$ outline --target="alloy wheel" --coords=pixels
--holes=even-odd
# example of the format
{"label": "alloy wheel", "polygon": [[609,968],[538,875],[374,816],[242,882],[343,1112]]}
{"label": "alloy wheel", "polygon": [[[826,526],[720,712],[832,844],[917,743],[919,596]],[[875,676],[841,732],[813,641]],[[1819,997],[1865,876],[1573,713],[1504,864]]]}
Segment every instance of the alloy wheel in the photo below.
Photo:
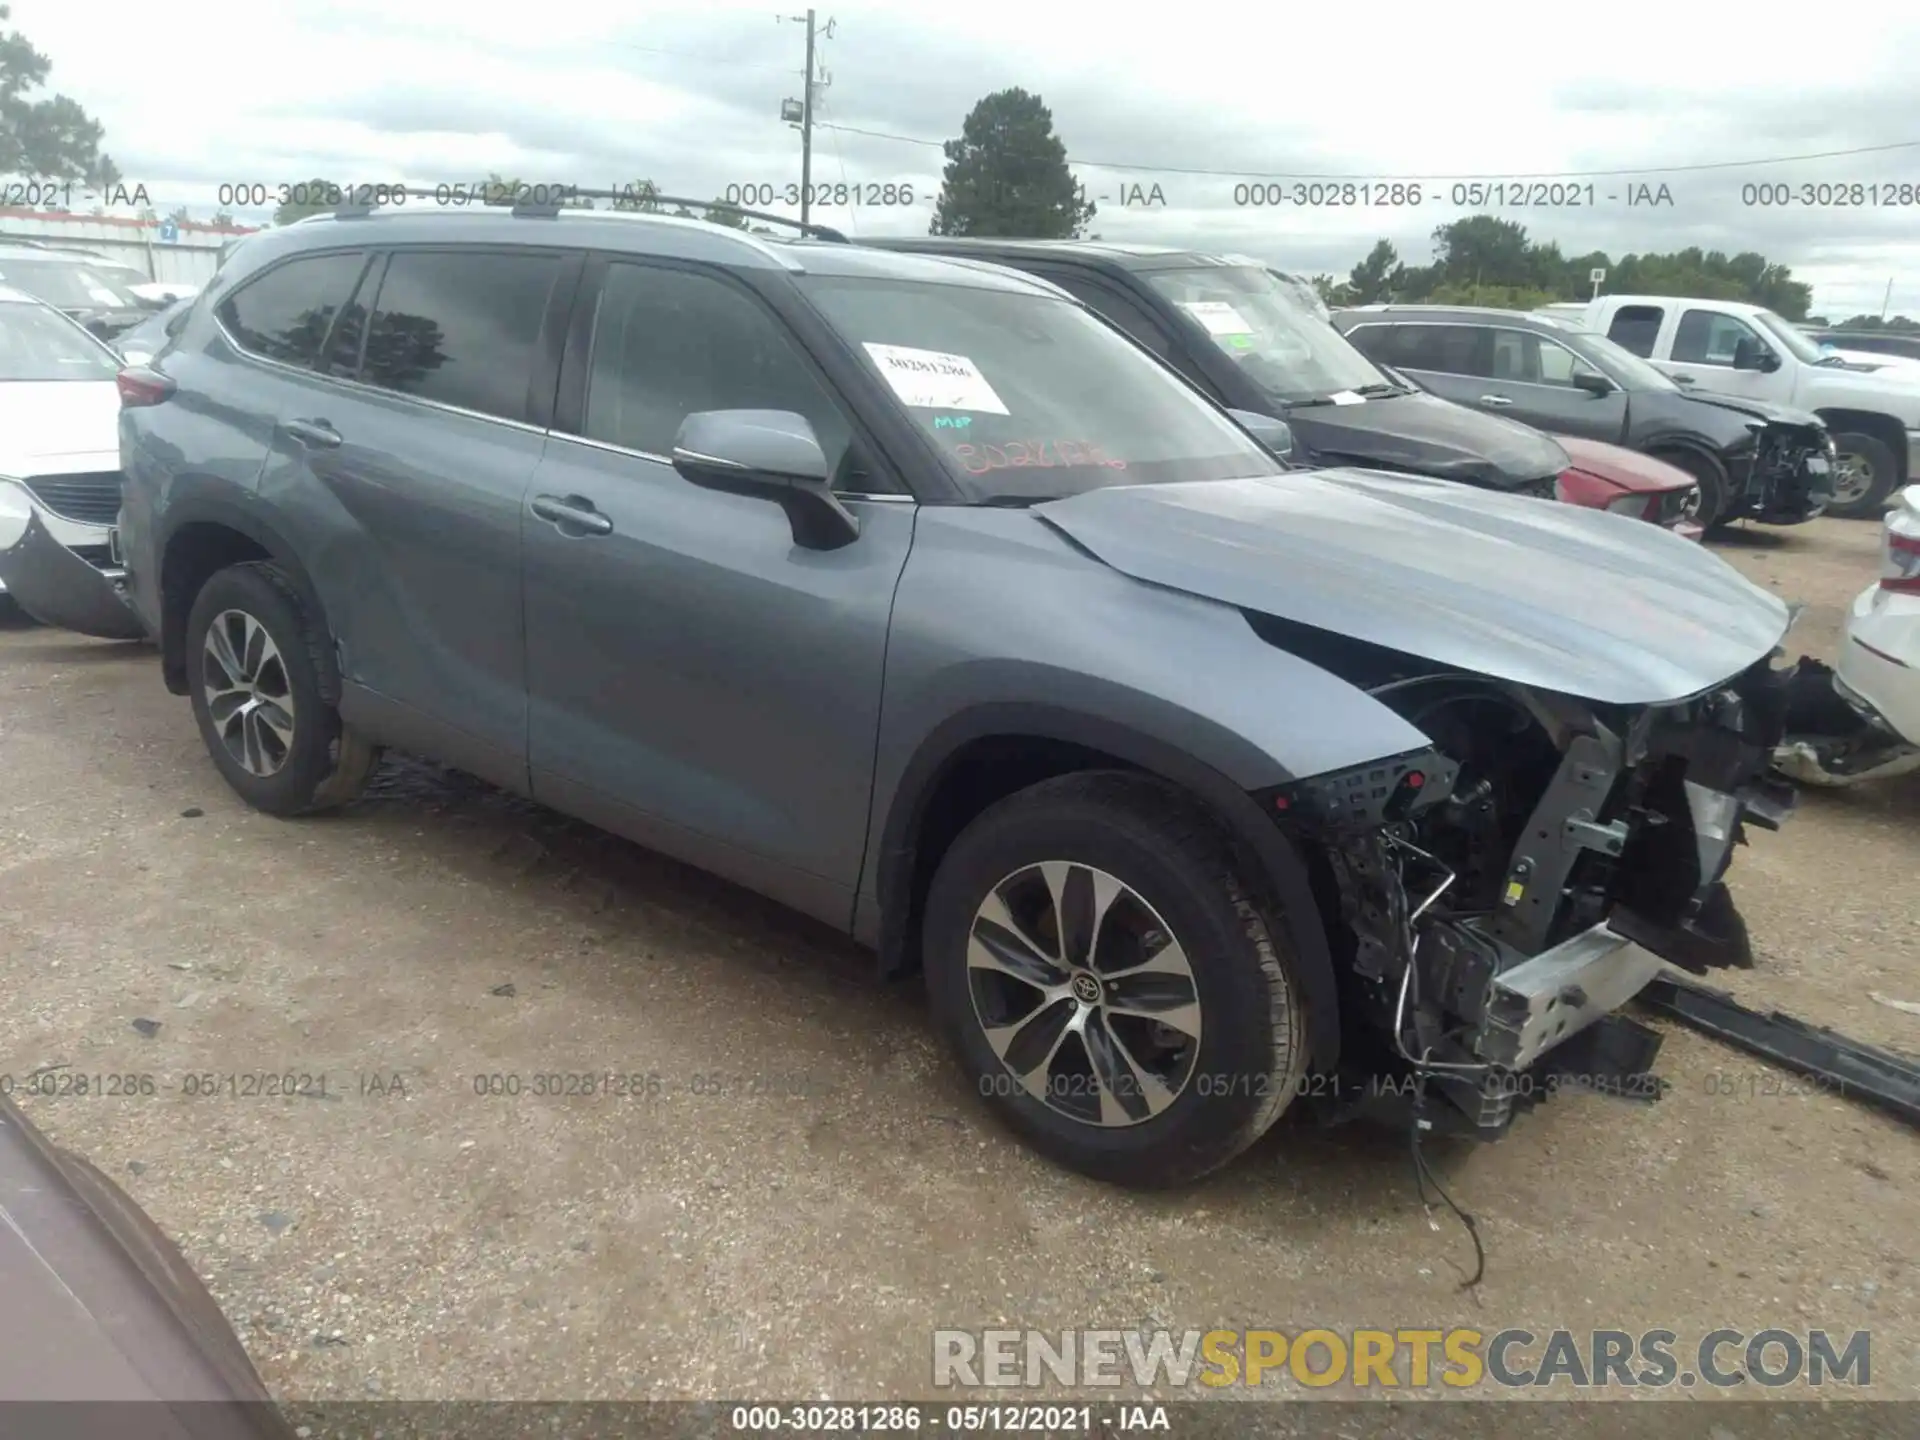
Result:
{"label": "alloy wheel", "polygon": [[1202,1031],[1201,1005],[1191,962],[1170,928],[1136,890],[1103,870],[1057,859],[1022,867],[994,885],[976,911],[967,946],[967,977],[976,1019],[1011,1083],[1069,1119],[1108,1128],[1138,1125],[1163,1113],[1191,1084]]}
{"label": "alloy wheel", "polygon": [[264,778],[276,774],[287,762],[294,734],[295,709],[285,663],[271,636],[259,621],[242,610],[227,609],[215,616],[205,635],[202,658],[202,685],[213,727],[229,754],[247,773]]}

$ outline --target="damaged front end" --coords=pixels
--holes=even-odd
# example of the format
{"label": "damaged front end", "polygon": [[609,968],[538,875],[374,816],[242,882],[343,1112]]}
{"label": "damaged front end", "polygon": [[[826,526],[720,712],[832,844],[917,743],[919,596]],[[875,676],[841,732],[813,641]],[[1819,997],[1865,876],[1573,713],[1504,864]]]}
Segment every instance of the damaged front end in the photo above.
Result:
{"label": "damaged front end", "polygon": [[1731,477],[1739,497],[1731,512],[1769,525],[1793,525],[1819,517],[1832,500],[1836,453],[1832,437],[1823,426],[1772,421],[1758,426],[1748,465],[1734,466]]}
{"label": "damaged front end", "polygon": [[[26,482],[0,474],[0,593],[41,624],[99,638],[136,640],[147,636],[124,588],[124,572],[113,550],[114,532],[110,525],[77,525],[52,511]],[[77,537],[71,541],[62,538],[61,531]]]}
{"label": "damaged front end", "polygon": [[1617,1013],[1669,963],[1694,972],[1752,964],[1752,950],[1724,877],[1747,823],[1776,829],[1792,805],[1792,788],[1769,774],[1770,756],[1783,731],[1786,676],[1763,661],[1707,692],[1674,704],[1610,707],[1470,674],[1397,667],[1365,688],[1424,730],[1434,748],[1343,773],[1291,783],[1266,797],[1278,816],[1324,860],[1323,899],[1342,919],[1344,1067],[1353,1083],[1338,1088],[1362,1109],[1390,1109],[1411,1082],[1444,1100],[1446,1127],[1490,1138],[1503,1132],[1520,1106],[1570,1084],[1645,1099],[1660,1093],[1650,1073],[1660,1036]]}

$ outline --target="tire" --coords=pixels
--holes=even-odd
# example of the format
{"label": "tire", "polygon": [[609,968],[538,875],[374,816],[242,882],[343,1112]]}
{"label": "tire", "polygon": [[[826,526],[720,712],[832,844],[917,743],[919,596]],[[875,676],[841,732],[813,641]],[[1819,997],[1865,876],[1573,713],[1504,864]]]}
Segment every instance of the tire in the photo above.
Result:
{"label": "tire", "polygon": [[[185,642],[191,705],[205,745],[225,780],[249,806],[277,816],[297,816],[343,805],[359,795],[380,759],[379,751],[342,722],[336,710],[322,698],[319,679],[327,637],[313,621],[285,573],[272,563],[248,562],[215,572],[195,597],[187,622]],[[224,667],[209,651],[209,635],[218,621],[236,666]],[[228,669],[246,670],[253,663],[253,678],[234,689],[222,683]],[[244,693],[265,704],[242,702],[238,708],[257,712],[252,720],[231,710],[233,697]],[[213,689],[226,690],[225,700],[215,701]],[[238,655],[244,641],[250,655]]]}
{"label": "tire", "polygon": [[1898,459],[1893,449],[1880,439],[1861,432],[1839,432],[1833,436],[1840,465],[1845,466],[1853,460],[1871,472],[1865,489],[1843,501],[1839,496],[1837,475],[1835,500],[1827,506],[1826,514],[1838,518],[1878,518],[1887,497],[1898,484]]}
{"label": "tire", "polygon": [[1694,478],[1700,490],[1700,506],[1694,518],[1705,532],[1710,532],[1736,518],[1727,514],[1730,481],[1725,467],[1713,457],[1691,450],[1656,452],[1655,457],[1675,466]]}
{"label": "tire", "polygon": [[[1184,1184],[1216,1169],[1250,1146],[1276,1121],[1301,1086],[1307,1066],[1306,1020],[1282,923],[1257,867],[1195,801],[1159,780],[1117,772],[1089,772],[1045,781],[989,807],[964,830],[941,859],[927,898],[923,940],[928,992],[935,1023],[975,1089],[1014,1132],[1058,1164],[1105,1181],[1146,1189]],[[1099,972],[1079,971],[1081,983],[1129,986],[1102,999],[1084,1031],[1060,1035],[1046,1083],[1024,1084],[989,1038],[988,1021],[1004,1022],[1016,1061],[1042,1056],[1067,1017],[1086,1018],[1089,1008],[1065,993],[1049,1003],[1033,985],[973,967],[975,919],[996,895],[1005,899],[1002,917],[1039,916],[1031,932],[1048,941],[1060,930],[1042,862],[1063,862],[1081,873],[1064,887],[1069,895],[1108,894],[1114,881],[1127,890],[1099,914]],[[1179,1043],[1163,1051],[1150,1042],[1153,1022],[1105,1008],[1116,995],[1123,1001],[1164,1006],[1191,994],[1195,1004],[1174,1012],[1181,1024],[1159,1035]],[[1108,1089],[1104,1107],[1084,1034],[1109,1058],[1110,1074],[1135,1078]],[[1184,954],[1188,976],[1125,973],[1144,955],[1157,967],[1172,965],[1170,953]],[[1116,1036],[1139,1067],[1124,1071],[1104,1041]],[[1155,946],[1155,931],[1170,933],[1172,945]]]}

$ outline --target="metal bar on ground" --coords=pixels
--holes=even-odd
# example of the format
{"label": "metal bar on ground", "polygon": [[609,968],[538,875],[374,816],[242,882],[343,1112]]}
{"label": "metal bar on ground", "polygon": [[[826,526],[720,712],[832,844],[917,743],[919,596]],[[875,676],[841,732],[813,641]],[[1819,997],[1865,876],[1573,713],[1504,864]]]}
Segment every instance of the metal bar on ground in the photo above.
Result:
{"label": "metal bar on ground", "polygon": [[1879,1106],[1913,1125],[1920,1126],[1920,1061],[1843,1036],[1831,1029],[1814,1027],[1778,1011],[1762,1013],[1742,1005],[1726,992],[1665,976],[1656,977],[1637,997],[1642,1004],[1725,1043],[1774,1062],[1797,1073],[1832,1082],[1840,1095]]}

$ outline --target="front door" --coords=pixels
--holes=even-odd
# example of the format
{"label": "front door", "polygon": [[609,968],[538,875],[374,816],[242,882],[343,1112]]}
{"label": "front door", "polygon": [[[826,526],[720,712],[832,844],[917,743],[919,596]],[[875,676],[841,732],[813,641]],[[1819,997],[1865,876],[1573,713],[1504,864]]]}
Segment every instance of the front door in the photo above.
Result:
{"label": "front door", "polygon": [[[589,280],[578,323],[591,325],[590,344],[569,347],[569,357],[584,354],[584,402],[576,436],[555,432],[532,484],[527,522],[526,599],[531,768],[535,796],[837,924],[848,924],[864,849],[890,612],[913,532],[914,503],[866,461],[853,424],[787,325],[758,297],[725,274],[667,264],[611,262]],[[862,533],[833,552],[798,548],[776,504],[693,486],[670,462],[676,431],[689,412],[741,408],[795,411],[810,420]],[[582,377],[563,376],[563,394]]]}
{"label": "front door", "polygon": [[1618,444],[1626,432],[1628,395],[1615,385],[1604,396],[1575,386],[1576,375],[1599,375],[1593,367],[1558,342],[1526,330],[1491,326],[1491,376],[1483,386],[1482,404],[1488,398],[1507,401],[1499,410],[1508,417],[1550,432]]}
{"label": "front door", "polygon": [[1744,342],[1755,354],[1780,356],[1781,344],[1739,315],[1690,306],[1681,312],[1672,342],[1670,363],[1662,367],[1679,382],[1691,382],[1703,391],[1755,399],[1784,399],[1792,384],[1787,372],[1781,366],[1772,371],[1734,368],[1736,349]]}

